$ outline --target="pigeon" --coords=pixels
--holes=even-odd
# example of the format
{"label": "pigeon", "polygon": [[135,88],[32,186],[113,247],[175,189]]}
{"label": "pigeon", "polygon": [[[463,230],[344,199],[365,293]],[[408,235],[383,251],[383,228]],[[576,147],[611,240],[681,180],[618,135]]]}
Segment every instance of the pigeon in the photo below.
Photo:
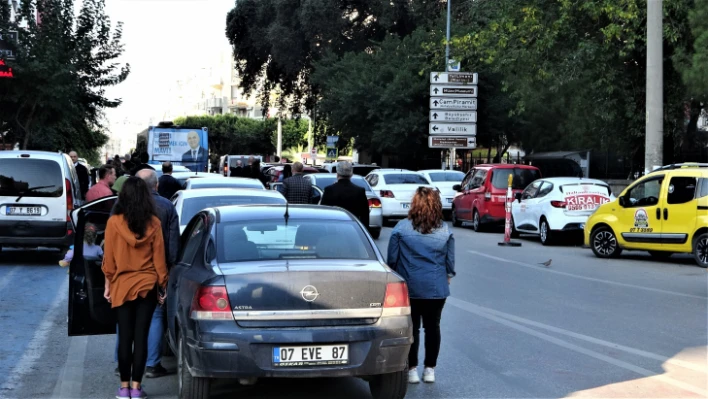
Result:
{"label": "pigeon", "polygon": [[548,261],[540,263],[539,264],[544,266],[548,268],[549,267],[551,266],[552,260],[553,259],[549,259]]}

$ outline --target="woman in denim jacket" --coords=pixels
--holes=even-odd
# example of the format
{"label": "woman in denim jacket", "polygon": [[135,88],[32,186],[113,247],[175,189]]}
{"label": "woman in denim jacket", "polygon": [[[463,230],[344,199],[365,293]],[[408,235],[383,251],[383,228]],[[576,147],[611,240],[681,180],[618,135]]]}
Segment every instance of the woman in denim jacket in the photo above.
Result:
{"label": "woman in denim jacket", "polygon": [[431,383],[435,381],[434,371],[440,347],[440,319],[446,299],[450,294],[450,279],[455,276],[454,257],[454,237],[443,220],[442,206],[439,193],[428,187],[419,187],[413,197],[408,217],[397,224],[392,233],[388,247],[388,265],[406,280],[409,291],[414,340],[409,353],[409,383],[418,383],[420,379],[417,373],[419,341],[419,330],[422,324],[425,329],[425,353],[423,381]]}

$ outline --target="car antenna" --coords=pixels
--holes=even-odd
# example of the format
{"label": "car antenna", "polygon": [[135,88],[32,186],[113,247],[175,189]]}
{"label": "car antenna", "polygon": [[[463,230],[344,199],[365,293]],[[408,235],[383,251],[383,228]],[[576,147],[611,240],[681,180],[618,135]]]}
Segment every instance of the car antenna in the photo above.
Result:
{"label": "car antenna", "polygon": [[285,220],[285,226],[287,227],[289,216],[289,203],[290,202],[286,201],[286,207],[284,216]]}

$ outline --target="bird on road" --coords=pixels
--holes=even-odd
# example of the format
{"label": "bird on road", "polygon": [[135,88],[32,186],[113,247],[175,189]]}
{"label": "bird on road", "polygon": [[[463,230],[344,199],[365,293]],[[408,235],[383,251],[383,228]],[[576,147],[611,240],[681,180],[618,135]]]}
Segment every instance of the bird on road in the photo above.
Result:
{"label": "bird on road", "polygon": [[539,264],[544,266],[548,268],[549,267],[551,266],[552,260],[553,259],[549,259],[548,261],[540,263]]}

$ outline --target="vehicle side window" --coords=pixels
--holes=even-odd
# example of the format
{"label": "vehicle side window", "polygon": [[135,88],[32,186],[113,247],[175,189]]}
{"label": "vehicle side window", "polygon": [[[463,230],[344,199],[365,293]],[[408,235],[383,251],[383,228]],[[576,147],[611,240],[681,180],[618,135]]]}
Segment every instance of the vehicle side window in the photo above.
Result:
{"label": "vehicle side window", "polygon": [[545,181],[540,188],[540,189],[536,197],[537,198],[541,198],[547,195],[553,191],[554,186],[552,183]]}
{"label": "vehicle side window", "polygon": [[697,179],[694,177],[672,177],[668,189],[667,204],[683,204],[691,201],[695,198]]}
{"label": "vehicle side window", "polygon": [[663,177],[646,180],[639,183],[630,189],[626,194],[627,202],[626,207],[636,207],[657,205],[661,187],[664,177]]}
{"label": "vehicle side window", "polygon": [[700,183],[700,191],[697,196],[697,198],[701,198],[706,197],[708,196],[708,178],[703,178],[699,179]]}
{"label": "vehicle side window", "polygon": [[534,182],[525,189],[522,194],[522,200],[530,199],[535,198],[538,192],[542,182],[541,181],[538,181]]}
{"label": "vehicle side window", "polygon": [[374,175],[376,174],[367,176],[367,180],[372,187],[373,187],[377,186],[378,182],[378,175]]}
{"label": "vehicle side window", "polygon": [[468,189],[475,189],[480,187],[484,184],[487,173],[487,171],[483,169],[481,169],[476,171],[476,172],[470,181],[469,186],[468,184]]}
{"label": "vehicle side window", "polygon": [[183,248],[182,253],[178,260],[178,263],[191,264],[193,261],[204,236],[206,233],[204,219],[200,218],[193,226],[190,230],[185,231],[183,238],[186,242],[183,241]]}
{"label": "vehicle side window", "polygon": [[470,170],[465,176],[460,184],[461,189],[465,189],[468,185],[475,171],[474,169],[472,170]]}

